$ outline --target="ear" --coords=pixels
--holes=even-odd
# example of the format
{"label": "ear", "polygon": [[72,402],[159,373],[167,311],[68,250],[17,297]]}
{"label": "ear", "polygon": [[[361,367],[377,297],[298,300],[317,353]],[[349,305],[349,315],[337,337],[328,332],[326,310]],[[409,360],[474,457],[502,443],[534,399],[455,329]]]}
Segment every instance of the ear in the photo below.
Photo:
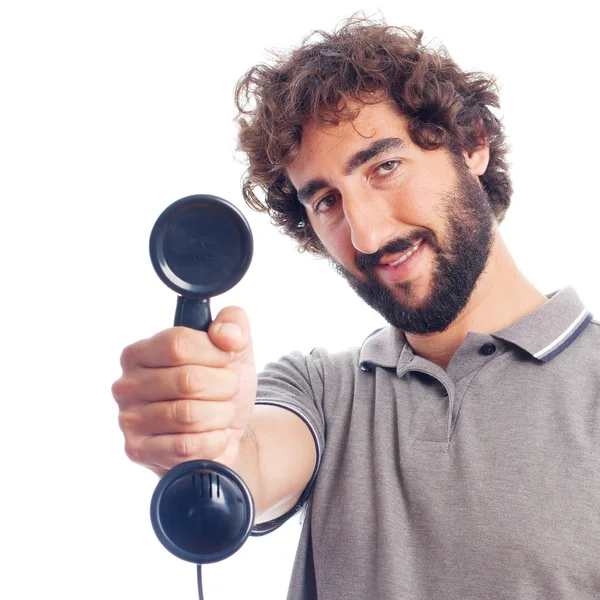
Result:
{"label": "ear", "polygon": [[466,164],[470,171],[476,176],[480,176],[484,174],[489,163],[489,145],[487,141],[485,143],[473,151],[469,152],[463,151],[462,153]]}

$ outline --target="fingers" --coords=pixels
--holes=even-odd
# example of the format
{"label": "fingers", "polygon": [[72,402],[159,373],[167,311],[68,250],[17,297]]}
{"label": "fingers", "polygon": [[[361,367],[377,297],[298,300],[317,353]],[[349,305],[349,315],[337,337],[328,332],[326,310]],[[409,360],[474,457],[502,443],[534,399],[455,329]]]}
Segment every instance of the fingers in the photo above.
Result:
{"label": "fingers", "polygon": [[132,461],[148,466],[152,466],[154,471],[161,475],[160,470],[167,470],[185,461],[192,460],[213,460],[225,453],[229,440],[229,434],[226,429],[201,433],[169,434],[150,436],[126,438],[125,452]]}
{"label": "fingers", "polygon": [[251,343],[249,322],[245,311],[238,307],[227,307],[220,312],[210,326],[208,334],[185,327],[174,327],[163,331],[150,338],[132,344],[124,349],[121,356],[121,365],[124,371],[139,367],[154,368],[177,366],[187,364],[199,364],[215,367],[223,367],[232,359],[232,353],[238,354],[251,352]]}
{"label": "fingers", "polygon": [[114,383],[112,390],[114,398],[121,407],[131,406],[139,403],[181,399],[191,399],[217,401],[229,400],[237,393],[239,386],[239,378],[233,370],[228,368],[218,368],[195,365],[183,365],[177,367],[148,369],[148,368],[129,371]]}
{"label": "fingers", "polygon": [[245,311],[239,307],[227,307],[220,311],[210,326],[208,333],[211,340],[217,347],[225,351],[232,352],[238,354],[251,352],[251,339],[249,321]]}
{"label": "fingers", "polygon": [[243,430],[254,405],[256,386],[256,378],[248,319],[242,308],[230,307],[220,311],[207,332],[196,331],[185,327],[174,327],[126,347],[121,356],[123,375],[113,384],[112,393],[119,407],[119,424],[124,434],[126,454],[132,460],[150,468],[158,474],[186,460],[199,459],[212,460],[223,455],[228,447],[231,453],[239,445],[238,432]]}
{"label": "fingers", "polygon": [[198,331],[184,327],[173,327],[157,334],[150,338],[132,344],[124,349],[121,356],[121,365],[124,371],[135,369],[140,367],[151,368],[156,368],[178,366],[188,364],[200,364],[212,367],[224,367],[231,360],[231,353],[218,348],[210,340],[205,332]]}
{"label": "fingers", "polygon": [[215,430],[225,430],[233,425],[236,415],[235,406],[229,402],[214,402],[183,399],[173,401],[157,402],[122,411],[119,416],[119,424],[122,430],[133,436],[141,436],[165,434],[194,433],[203,433]]}

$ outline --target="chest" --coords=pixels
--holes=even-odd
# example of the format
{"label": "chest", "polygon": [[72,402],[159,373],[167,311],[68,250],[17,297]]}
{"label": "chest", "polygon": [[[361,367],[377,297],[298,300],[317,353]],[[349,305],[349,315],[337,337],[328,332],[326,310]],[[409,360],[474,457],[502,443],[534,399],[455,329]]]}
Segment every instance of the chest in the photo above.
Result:
{"label": "chest", "polygon": [[588,393],[593,384],[545,373],[532,376],[532,366],[525,364],[489,385],[491,373],[468,373],[463,380],[447,383],[417,372],[401,378],[382,372],[357,382],[351,398],[338,399],[327,420],[326,448],[314,493],[312,514],[315,548],[336,548],[346,562],[357,556],[373,556],[361,576],[367,578],[383,564],[392,565],[399,578],[394,587],[410,581],[410,590],[420,590],[420,597],[436,598],[434,589],[452,589],[456,597],[481,597],[502,585],[509,597],[537,597],[526,590],[566,590],[564,597],[589,590],[600,593],[600,570],[596,565],[600,547],[600,393]]}

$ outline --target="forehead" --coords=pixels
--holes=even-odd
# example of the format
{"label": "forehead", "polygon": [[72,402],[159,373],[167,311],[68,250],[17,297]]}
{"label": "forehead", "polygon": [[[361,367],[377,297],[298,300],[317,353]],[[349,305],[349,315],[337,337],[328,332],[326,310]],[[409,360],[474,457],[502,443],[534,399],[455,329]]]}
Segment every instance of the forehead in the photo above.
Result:
{"label": "forehead", "polygon": [[285,170],[296,187],[294,180],[313,175],[309,172],[331,163],[342,161],[379,139],[394,137],[401,139],[409,146],[410,142],[407,126],[407,120],[390,100],[372,104],[362,105],[355,119],[341,122],[336,125],[319,123],[314,120],[307,122],[303,127],[300,151]]}

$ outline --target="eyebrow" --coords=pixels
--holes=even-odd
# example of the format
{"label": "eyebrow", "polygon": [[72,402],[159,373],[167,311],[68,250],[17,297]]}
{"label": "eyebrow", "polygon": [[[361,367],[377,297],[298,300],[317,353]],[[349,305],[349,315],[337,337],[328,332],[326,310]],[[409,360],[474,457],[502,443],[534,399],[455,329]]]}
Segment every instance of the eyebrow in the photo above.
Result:
{"label": "eyebrow", "polygon": [[[395,137],[390,138],[384,138],[374,142],[366,148],[358,151],[349,158],[345,166],[343,173],[347,176],[352,174],[356,169],[370,160],[389,150],[396,149],[401,149],[407,145],[403,139]],[[315,193],[324,188],[328,187],[328,182],[321,178],[314,178],[297,191],[297,197],[301,204],[306,204]]]}
{"label": "eyebrow", "polygon": [[405,146],[406,142],[400,138],[392,137],[394,138],[384,138],[376,141],[366,148],[355,153],[347,162],[344,171],[344,175],[350,175],[360,166],[381,154],[389,150],[395,149],[399,149]]}

